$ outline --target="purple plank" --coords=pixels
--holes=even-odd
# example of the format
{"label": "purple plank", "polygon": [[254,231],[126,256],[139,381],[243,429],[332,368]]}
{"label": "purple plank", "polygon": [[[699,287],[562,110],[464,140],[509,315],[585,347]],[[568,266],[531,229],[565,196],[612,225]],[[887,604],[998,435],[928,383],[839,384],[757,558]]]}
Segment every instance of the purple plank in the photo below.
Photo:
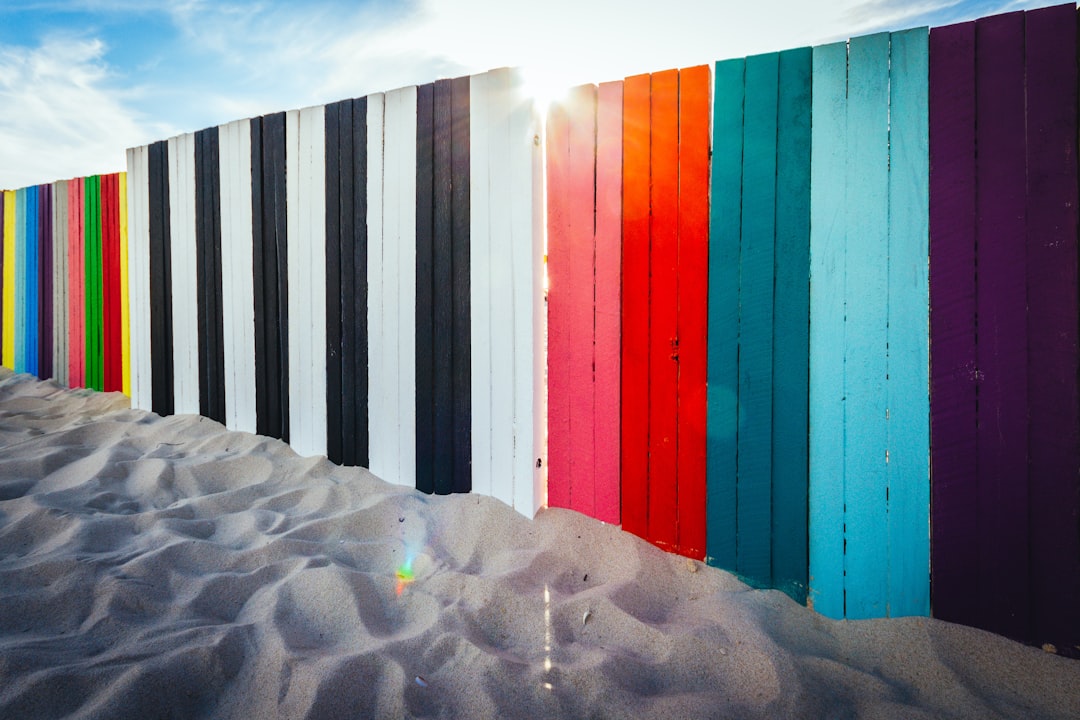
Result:
{"label": "purple plank", "polygon": [[1078,218],[1077,149],[1077,35],[1075,6],[1068,4],[1030,12],[1026,16],[1027,124],[1027,253],[1029,450],[1030,456],[1029,496],[1030,500],[1031,628],[1028,640],[1039,645],[1050,643],[1074,655],[1080,655],[1080,535],[1077,531],[1077,519],[1080,515],[1080,400],[1077,383],[1080,355],[1078,350],[1077,243]]}
{"label": "purple plank", "polygon": [[53,378],[53,337],[52,333],[53,313],[53,267],[52,218],[52,184],[39,185],[38,219],[39,237],[38,246],[39,250],[38,279],[40,311],[38,316],[39,320],[38,345],[38,376],[43,379]]}
{"label": "purple plank", "polygon": [[976,464],[975,245],[975,23],[935,28],[930,33],[929,100],[930,168],[930,273],[932,508],[932,602],[933,616],[953,622],[977,623],[978,589],[976,566],[978,551],[975,495],[977,488]]}
{"label": "purple plank", "polygon": [[1025,235],[1026,181],[1025,133],[1024,14],[1019,12],[979,19],[976,24],[977,172],[977,355],[979,373],[977,448],[978,478],[978,585],[982,614],[980,627],[1017,639],[1026,639],[1029,605],[1028,578],[1028,544],[1027,339]]}

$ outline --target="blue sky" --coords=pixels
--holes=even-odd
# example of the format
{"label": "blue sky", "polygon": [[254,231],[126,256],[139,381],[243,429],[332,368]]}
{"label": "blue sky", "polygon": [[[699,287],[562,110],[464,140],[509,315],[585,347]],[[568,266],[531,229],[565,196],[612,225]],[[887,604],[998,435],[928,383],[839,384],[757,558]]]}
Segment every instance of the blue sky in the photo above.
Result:
{"label": "blue sky", "polygon": [[82,175],[123,170],[125,148],[244,117],[315,104],[503,66],[522,66],[549,86],[611,80],[633,74],[830,41],[879,30],[946,24],[997,12],[1053,5],[1055,0],[619,0],[546,0],[542,3],[499,0],[0,0],[0,187],[11,188]]}

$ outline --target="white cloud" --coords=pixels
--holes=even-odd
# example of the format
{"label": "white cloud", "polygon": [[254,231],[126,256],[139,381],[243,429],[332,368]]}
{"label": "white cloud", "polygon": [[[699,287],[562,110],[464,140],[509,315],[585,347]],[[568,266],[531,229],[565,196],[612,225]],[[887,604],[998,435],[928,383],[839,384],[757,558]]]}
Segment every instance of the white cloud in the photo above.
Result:
{"label": "white cloud", "polygon": [[153,138],[169,129],[161,126],[145,127],[138,122],[121,94],[108,88],[108,72],[102,60],[105,45],[97,39],[53,38],[34,48],[0,48],[0,152],[0,187],[14,188],[71,177],[122,170],[125,162],[124,148]]}

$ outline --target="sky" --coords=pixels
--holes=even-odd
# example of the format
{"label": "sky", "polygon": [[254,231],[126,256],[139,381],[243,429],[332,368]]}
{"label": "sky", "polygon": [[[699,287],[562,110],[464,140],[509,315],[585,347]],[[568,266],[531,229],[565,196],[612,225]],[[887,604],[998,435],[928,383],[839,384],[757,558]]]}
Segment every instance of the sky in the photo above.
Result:
{"label": "sky", "polygon": [[364,95],[505,66],[521,67],[544,88],[621,79],[630,75],[839,40],[876,31],[944,25],[994,13],[1053,5],[1057,0],[547,0],[540,2],[503,0],[0,0],[0,188],[10,189],[61,179],[125,169],[125,149],[242,118]]}

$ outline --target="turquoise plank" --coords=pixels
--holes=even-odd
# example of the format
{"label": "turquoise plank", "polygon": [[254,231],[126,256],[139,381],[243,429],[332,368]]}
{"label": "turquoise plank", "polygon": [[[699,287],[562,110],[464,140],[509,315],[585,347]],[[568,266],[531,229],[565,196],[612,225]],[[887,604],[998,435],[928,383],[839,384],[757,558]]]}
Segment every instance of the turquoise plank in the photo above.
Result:
{"label": "turquoise plank", "polygon": [[707,559],[709,563],[730,570],[736,570],[736,477],[738,358],[738,274],[742,176],[744,80],[745,60],[737,59],[716,63],[715,74],[710,223],[707,418]]}
{"label": "turquoise plank", "polygon": [[27,189],[23,188],[16,191],[16,273],[20,281],[16,282],[17,292],[15,314],[15,328],[14,369],[16,373],[26,372],[26,341],[27,319],[27,266],[26,231]]}
{"label": "turquoise plank", "polygon": [[929,329],[928,280],[929,228],[928,28],[919,28],[891,34],[890,117],[888,359],[888,525],[889,571],[888,616],[929,615],[930,589],[929,366]]}
{"label": "turquoise plank", "polygon": [[774,248],[775,234],[778,53],[747,57],[745,79],[745,120],[743,132],[743,167],[741,253],[739,286],[738,495],[737,571],[757,585],[771,584],[772,494],[773,329]]}
{"label": "turquoise plank", "polygon": [[846,84],[847,44],[841,42],[814,48],[812,61],[811,206],[810,258],[811,266],[810,304],[809,427],[809,605],[826,616],[840,619],[844,614],[844,488],[845,478],[844,427],[844,319],[845,237],[847,102]]}
{"label": "turquoise plank", "polygon": [[781,52],[779,60],[775,266],[775,306],[773,376],[774,380],[774,409],[772,433],[773,492],[772,585],[783,590],[799,602],[806,602],[807,581],[808,399],[809,326],[811,115],[811,48]]}
{"label": "turquoise plank", "polygon": [[883,617],[886,613],[888,570],[888,520],[886,463],[887,439],[886,401],[888,297],[889,157],[889,34],[883,33],[851,39],[849,47],[847,126],[847,198],[845,220],[847,234],[845,363],[845,572],[845,617],[852,619]]}

